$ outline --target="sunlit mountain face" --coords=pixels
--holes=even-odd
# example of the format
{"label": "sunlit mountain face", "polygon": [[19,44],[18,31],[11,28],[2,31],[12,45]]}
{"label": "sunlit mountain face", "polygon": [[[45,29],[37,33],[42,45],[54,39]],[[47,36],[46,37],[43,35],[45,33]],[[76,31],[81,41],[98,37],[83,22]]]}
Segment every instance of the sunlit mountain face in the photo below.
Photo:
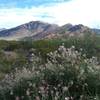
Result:
{"label": "sunlit mountain face", "polygon": [[31,22],[23,24],[13,28],[9,29],[2,29],[0,32],[0,38],[6,40],[6,39],[11,40],[18,40],[26,38],[34,40],[39,40],[47,38],[48,39],[56,38],[69,37],[73,37],[71,36],[78,37],[82,37],[87,34],[89,33],[90,35],[94,35],[96,32],[96,28],[95,30],[81,24],[75,25],[70,24],[66,24],[62,26],[60,26],[56,24],[52,24],[44,22],[38,21],[31,21]]}

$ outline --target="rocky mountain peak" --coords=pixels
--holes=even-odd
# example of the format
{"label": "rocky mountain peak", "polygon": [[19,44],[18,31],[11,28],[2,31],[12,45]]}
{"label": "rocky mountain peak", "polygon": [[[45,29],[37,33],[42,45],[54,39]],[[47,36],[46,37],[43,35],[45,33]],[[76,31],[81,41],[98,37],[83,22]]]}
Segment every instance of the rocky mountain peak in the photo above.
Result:
{"label": "rocky mountain peak", "polygon": [[79,37],[84,35],[85,34],[90,33],[88,34],[92,34],[94,33],[92,29],[87,27],[88,26],[81,25],[83,24],[73,25],[69,23],[64,25],[60,27],[59,26],[55,24],[51,24],[39,21],[31,21],[31,22],[23,24],[14,28],[4,30],[0,31],[0,36],[2,39],[2,36],[5,40],[5,36],[7,38],[11,37],[10,38],[15,40],[16,39],[30,38],[34,40],[42,39],[47,38],[53,38],[53,37],[55,38],[61,36],[59,37],[66,36],[78,36],[76,37],[80,36]]}

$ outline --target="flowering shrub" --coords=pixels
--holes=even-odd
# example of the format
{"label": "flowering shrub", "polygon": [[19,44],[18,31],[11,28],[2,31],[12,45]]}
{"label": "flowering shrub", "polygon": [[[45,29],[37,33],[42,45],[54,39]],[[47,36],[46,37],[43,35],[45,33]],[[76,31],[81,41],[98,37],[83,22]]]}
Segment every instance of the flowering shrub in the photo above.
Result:
{"label": "flowering shrub", "polygon": [[[100,72],[99,74],[100,69],[98,65],[97,59],[96,57],[88,58],[87,59],[86,55],[81,53],[82,49],[79,50],[81,51],[77,51],[73,45],[71,48],[65,48],[63,43],[63,45],[59,46],[58,50],[54,51],[47,54],[48,60],[47,58],[47,63],[43,64],[39,62],[42,61],[39,59],[42,59],[38,57],[39,63],[35,58],[37,57],[32,57],[33,61],[32,67],[26,68],[24,67],[20,70],[16,69],[15,72],[11,73],[10,74],[5,76],[5,77],[0,83],[0,100],[99,100],[100,90]],[[34,61],[38,62],[34,64]]]}

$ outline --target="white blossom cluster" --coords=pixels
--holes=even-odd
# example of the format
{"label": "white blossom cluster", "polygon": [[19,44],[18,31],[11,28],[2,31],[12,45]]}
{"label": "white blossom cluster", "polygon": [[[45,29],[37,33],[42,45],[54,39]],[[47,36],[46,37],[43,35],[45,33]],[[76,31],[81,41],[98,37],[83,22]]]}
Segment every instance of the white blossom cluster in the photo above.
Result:
{"label": "white blossom cluster", "polygon": [[[100,76],[99,71],[100,73],[100,69],[98,66],[98,62],[96,57],[88,58],[87,59],[86,55],[81,53],[82,49],[79,51],[76,50],[75,46],[73,46],[70,48],[65,48],[63,43],[63,45],[59,46],[58,50],[48,53],[47,56],[48,56],[47,63],[41,65],[40,63],[40,66],[37,60],[37,66],[35,62],[35,66],[34,63],[31,68],[26,68],[24,67],[20,70],[16,69],[15,72],[13,72],[5,76],[5,77],[0,83],[0,94],[5,96],[6,95],[5,91],[9,91],[7,92],[8,94],[7,95],[13,96],[15,100],[26,100],[27,97],[27,100],[100,100],[96,98],[99,98],[96,93],[97,91],[97,85],[100,84]],[[23,85],[27,86],[21,89],[25,92],[21,95],[16,94],[16,87],[20,89],[21,88],[23,79],[24,79],[25,83],[24,81]],[[34,56],[32,61],[34,61],[36,60]],[[93,89],[93,91],[91,91],[91,86]],[[39,61],[41,61],[39,58],[38,56]],[[8,99],[5,99],[5,100],[9,100]],[[9,99],[10,100],[12,100],[13,99]]]}

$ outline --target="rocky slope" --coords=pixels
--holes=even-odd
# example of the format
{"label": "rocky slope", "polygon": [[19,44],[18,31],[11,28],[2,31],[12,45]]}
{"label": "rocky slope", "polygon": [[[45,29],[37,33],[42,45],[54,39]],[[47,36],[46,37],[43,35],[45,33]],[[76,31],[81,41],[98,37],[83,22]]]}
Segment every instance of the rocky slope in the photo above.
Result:
{"label": "rocky slope", "polygon": [[43,34],[44,35],[48,33],[52,33],[57,27],[58,29],[58,26],[53,24],[50,24],[38,21],[33,21],[28,23],[27,23],[14,28],[9,29],[1,31],[0,32],[0,37],[5,39],[9,38],[7,39],[12,39],[10,38],[15,39],[21,39],[21,38],[34,36],[40,34],[41,34],[41,38]]}
{"label": "rocky slope", "polygon": [[95,30],[94,32],[93,29],[91,29],[81,24],[78,25],[66,24],[62,26],[61,27],[55,24],[51,24],[38,21],[31,21],[31,22],[18,26],[14,28],[3,30],[0,31],[0,39],[13,40],[26,39],[30,39],[37,40],[47,38],[55,38],[65,36],[71,36],[69,37],[74,36],[81,37],[88,33],[91,34],[95,34]]}

